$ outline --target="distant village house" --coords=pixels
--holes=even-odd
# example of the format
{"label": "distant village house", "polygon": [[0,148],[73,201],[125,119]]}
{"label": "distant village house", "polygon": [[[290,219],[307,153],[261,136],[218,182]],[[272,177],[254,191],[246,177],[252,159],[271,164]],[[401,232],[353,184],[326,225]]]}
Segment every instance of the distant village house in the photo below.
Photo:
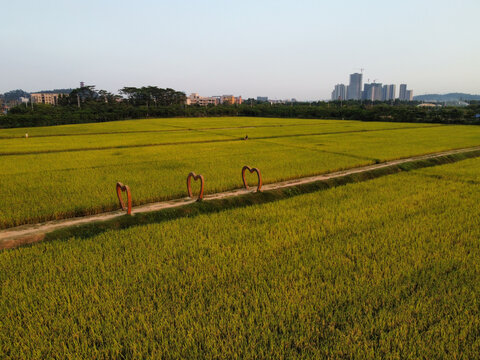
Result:
{"label": "distant village house", "polygon": [[31,95],[31,99],[33,103],[40,104],[45,104],[56,105],[58,104],[58,100],[59,94],[57,93],[32,93]]}
{"label": "distant village house", "polygon": [[206,106],[210,105],[229,104],[231,105],[236,104],[242,104],[243,101],[241,96],[236,97],[232,95],[215,96],[209,97],[205,97],[201,96],[197,93],[192,93],[187,97],[186,101],[186,105],[195,105]]}

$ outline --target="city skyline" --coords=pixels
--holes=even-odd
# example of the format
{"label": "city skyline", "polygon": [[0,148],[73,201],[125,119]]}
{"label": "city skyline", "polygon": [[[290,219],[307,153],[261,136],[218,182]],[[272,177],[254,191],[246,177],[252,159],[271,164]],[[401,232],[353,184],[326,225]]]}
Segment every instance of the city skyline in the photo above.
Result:
{"label": "city skyline", "polygon": [[384,101],[391,101],[398,99],[401,101],[413,101],[413,89],[407,89],[407,84],[400,84],[398,98],[396,91],[396,84],[386,84],[375,82],[379,79],[375,79],[371,83],[369,78],[367,82],[363,83],[364,78],[363,75],[363,68],[361,73],[354,73],[349,75],[349,81],[348,85],[341,83],[336,84],[331,94],[330,100],[334,101],[355,100]]}
{"label": "city skyline", "polygon": [[[175,88],[188,94],[195,92],[207,95],[234,93],[246,98],[264,95],[279,99],[295,97],[299,100],[330,99],[331,87],[343,74],[356,72],[358,68],[365,67],[369,78],[390,83],[407,82],[418,94],[455,92],[480,93],[480,48],[471,45],[476,43],[476,15],[480,10],[479,1],[467,0],[458,2],[436,1],[389,3],[378,1],[337,3],[308,0],[293,3],[285,1],[243,2],[218,1],[194,2],[141,1],[134,5],[128,1],[68,3],[26,1],[21,6],[8,2],[2,6],[3,17],[0,26],[4,51],[0,60],[0,93],[15,89],[23,89],[30,92],[76,86],[79,80],[113,92],[126,85],[139,87],[149,85]],[[408,26],[401,26],[400,18],[408,19]],[[376,18],[375,22],[365,22],[366,17]],[[394,23],[399,30],[387,31]],[[52,36],[33,36],[38,33]]]}

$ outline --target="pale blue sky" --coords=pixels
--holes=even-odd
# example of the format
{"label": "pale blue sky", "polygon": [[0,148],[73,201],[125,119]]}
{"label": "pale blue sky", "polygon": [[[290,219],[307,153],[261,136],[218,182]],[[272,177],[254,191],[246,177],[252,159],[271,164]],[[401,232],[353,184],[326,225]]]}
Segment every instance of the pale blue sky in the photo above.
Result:
{"label": "pale blue sky", "polygon": [[125,1],[121,0],[43,1],[24,0],[20,1],[0,0],[0,93],[19,88],[29,91],[78,86],[79,80],[115,92],[123,86],[154,85],[207,95],[235,94],[245,97],[268,96],[272,98],[327,99],[335,83],[348,82],[348,74],[361,67],[365,68],[365,78],[385,83],[407,83],[417,94],[456,91],[480,93],[480,0],[407,0],[395,1],[383,0],[345,1],[301,0],[294,1],[272,0],[221,1],[217,0]]}

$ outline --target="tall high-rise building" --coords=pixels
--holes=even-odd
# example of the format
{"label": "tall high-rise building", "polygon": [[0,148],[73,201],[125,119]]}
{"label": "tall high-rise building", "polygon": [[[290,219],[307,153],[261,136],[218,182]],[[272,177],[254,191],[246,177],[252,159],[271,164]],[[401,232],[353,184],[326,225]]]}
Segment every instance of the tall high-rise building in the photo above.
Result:
{"label": "tall high-rise building", "polygon": [[332,99],[333,101],[342,100],[340,101],[346,100],[346,86],[343,84],[337,84],[334,89],[332,93]]}
{"label": "tall high-rise building", "polygon": [[362,100],[368,100],[372,101],[373,99],[373,95],[372,84],[368,83],[365,83],[364,85],[364,89],[362,93]]}
{"label": "tall high-rise building", "polygon": [[373,86],[373,97],[374,101],[381,101],[382,99],[382,84],[380,83],[374,83]]}
{"label": "tall high-rise building", "polygon": [[382,101],[388,101],[393,100],[395,99],[396,87],[395,85],[384,85],[382,89]]}
{"label": "tall high-rise building", "polygon": [[413,90],[406,90],[405,100],[408,101],[413,101]]}
{"label": "tall high-rise building", "polygon": [[400,85],[399,96],[399,100],[401,101],[405,101],[407,100],[406,95],[407,90],[407,86],[406,84],[402,84]]}
{"label": "tall high-rise building", "polygon": [[389,87],[389,94],[390,95],[388,99],[386,100],[395,100],[396,96],[396,85],[392,84],[387,86]]}
{"label": "tall high-rise building", "polygon": [[387,93],[389,92],[388,85],[384,85],[382,89],[382,101],[386,101],[387,98],[389,94]]}
{"label": "tall high-rise building", "polygon": [[353,73],[355,74],[350,74],[350,82],[348,87],[347,88],[347,99],[357,100],[361,99],[362,91],[362,79],[363,75],[360,73]]}
{"label": "tall high-rise building", "polygon": [[363,100],[376,101],[381,101],[382,99],[383,90],[382,85],[381,83],[373,83],[369,84],[364,84],[364,90],[362,93],[362,98]]}

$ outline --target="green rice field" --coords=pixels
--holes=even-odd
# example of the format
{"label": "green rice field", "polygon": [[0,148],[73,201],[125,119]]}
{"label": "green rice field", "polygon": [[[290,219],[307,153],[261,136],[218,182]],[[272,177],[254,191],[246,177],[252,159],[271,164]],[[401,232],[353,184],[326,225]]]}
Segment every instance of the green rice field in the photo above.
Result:
{"label": "green rice field", "polygon": [[[480,352],[480,206],[480,159],[470,159],[451,164],[410,171],[263,204],[235,208],[89,235],[57,239],[0,253],[0,359],[111,359],[184,358],[253,359],[257,358],[362,359],[474,359]],[[11,165],[1,169],[13,171],[4,181],[10,184],[9,202],[17,201],[34,174],[44,174],[43,184],[66,182],[61,189],[48,188],[57,196],[51,203],[66,210],[68,195],[61,195],[70,185],[107,185],[121,174],[147,200],[150,193],[142,188],[169,189],[174,196],[182,193],[165,174],[172,170],[183,181],[183,172],[192,167],[207,174],[209,191],[239,186],[236,166],[252,159],[264,166],[268,181],[351,166],[370,161],[476,144],[479,131],[473,127],[421,127],[414,130],[380,130],[372,141],[370,132],[337,136],[317,135],[293,142],[295,138],[200,145],[181,151],[175,147],[147,147],[138,152],[114,155],[115,150],[57,153],[55,162],[50,154],[8,157]],[[113,201],[97,192],[92,206]],[[28,219],[26,207],[9,218]],[[355,124],[351,125],[378,128],[384,124]],[[34,156],[39,162],[25,160]],[[332,123],[340,127],[350,123]]]}
{"label": "green rice field", "polygon": [[[264,183],[268,183],[376,163],[393,159],[458,148],[480,145],[480,127],[473,126],[320,120],[257,118],[173,118],[167,119],[152,119],[25,129],[9,129],[0,131],[0,228],[6,228],[29,223],[97,213],[118,208],[115,186],[117,180],[129,185],[132,191],[134,205],[182,197],[186,197],[185,178],[190,171],[203,174],[206,180],[205,189],[206,194],[242,187],[241,168],[245,165],[258,167],[262,171]],[[247,134],[248,140],[242,140]]]}

